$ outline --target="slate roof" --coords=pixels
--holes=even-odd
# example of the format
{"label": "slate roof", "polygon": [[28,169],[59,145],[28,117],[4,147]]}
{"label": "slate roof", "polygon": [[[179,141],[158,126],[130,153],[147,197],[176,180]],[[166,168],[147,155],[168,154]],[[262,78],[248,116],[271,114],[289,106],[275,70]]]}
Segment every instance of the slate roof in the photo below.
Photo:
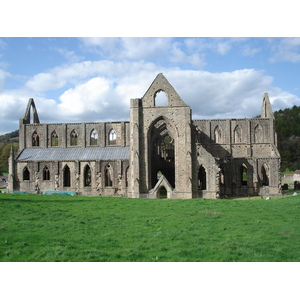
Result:
{"label": "slate roof", "polygon": [[57,147],[47,148],[28,148],[24,149],[16,159],[18,161],[46,161],[59,160],[63,161],[74,160],[104,160],[129,159],[130,156],[129,147],[75,147],[61,148]]}

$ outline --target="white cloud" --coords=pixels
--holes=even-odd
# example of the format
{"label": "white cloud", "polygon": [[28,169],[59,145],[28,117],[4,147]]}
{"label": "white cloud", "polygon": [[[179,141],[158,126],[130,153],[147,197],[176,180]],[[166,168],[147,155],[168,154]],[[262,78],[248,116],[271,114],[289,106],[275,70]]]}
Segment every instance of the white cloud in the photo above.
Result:
{"label": "white cloud", "polygon": [[[132,62],[116,62],[108,60],[104,61],[88,61],[60,66],[52,69],[47,73],[40,73],[29,79],[22,90],[3,91],[0,95],[1,102],[0,119],[1,128],[6,128],[0,134],[18,129],[18,120],[24,115],[29,97],[34,97],[41,123],[63,122],[114,121],[129,120],[130,99],[142,97],[158,73],[162,72],[177,91],[185,103],[191,107],[193,119],[204,118],[234,118],[253,117],[260,114],[263,93],[268,92],[273,106],[273,110],[289,107],[298,104],[300,99],[292,94],[272,86],[273,78],[264,74],[264,72],[251,69],[238,70],[231,72],[214,73],[196,70],[183,70],[176,68],[159,67],[153,63],[140,61]],[[40,92],[44,92],[51,88],[56,89],[60,87],[67,87],[65,91],[60,95],[56,101],[46,96],[41,97]],[[5,122],[10,124],[4,127]]]}
{"label": "white cloud", "polygon": [[300,61],[300,38],[296,37],[298,38],[292,38],[272,39],[268,39],[271,44],[273,55],[270,59],[270,62],[276,62],[285,61],[295,63],[299,63]]}

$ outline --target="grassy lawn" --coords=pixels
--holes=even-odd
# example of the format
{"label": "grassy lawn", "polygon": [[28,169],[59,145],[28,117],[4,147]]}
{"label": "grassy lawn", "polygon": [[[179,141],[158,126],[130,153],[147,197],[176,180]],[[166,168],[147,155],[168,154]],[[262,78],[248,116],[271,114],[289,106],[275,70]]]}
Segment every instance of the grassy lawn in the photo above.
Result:
{"label": "grassy lawn", "polygon": [[199,262],[223,262],[242,261],[246,262],[277,261],[293,262],[300,261],[300,195],[279,197],[266,200],[258,198],[215,200],[196,199],[184,200],[150,199],[134,199],[120,198],[42,195],[0,194],[0,261],[23,262],[88,261],[111,262],[123,261],[138,262]]}

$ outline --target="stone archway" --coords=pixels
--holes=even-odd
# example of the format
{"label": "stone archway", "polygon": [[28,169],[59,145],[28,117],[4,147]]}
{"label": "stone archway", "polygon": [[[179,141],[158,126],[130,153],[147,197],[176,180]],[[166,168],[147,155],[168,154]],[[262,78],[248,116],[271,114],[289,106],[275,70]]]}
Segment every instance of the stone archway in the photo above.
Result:
{"label": "stone archway", "polygon": [[158,181],[157,174],[159,171],[166,177],[172,188],[175,188],[175,154],[176,138],[175,129],[167,119],[163,117],[161,117],[155,120],[149,130],[149,167],[150,177],[149,175],[150,185],[149,183],[150,188],[154,188],[154,187]]}

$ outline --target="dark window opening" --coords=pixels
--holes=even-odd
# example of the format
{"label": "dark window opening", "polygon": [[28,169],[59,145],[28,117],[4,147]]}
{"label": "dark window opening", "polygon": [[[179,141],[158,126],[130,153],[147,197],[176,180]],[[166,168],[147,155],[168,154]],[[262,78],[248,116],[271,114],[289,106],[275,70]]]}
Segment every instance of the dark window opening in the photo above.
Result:
{"label": "dark window opening", "polygon": [[91,170],[89,166],[87,165],[84,170],[84,186],[91,186]]}
{"label": "dark window opening", "polygon": [[204,167],[202,165],[199,169],[198,176],[198,189],[201,190],[206,190],[206,171]]}
{"label": "dark window opening", "polygon": [[30,180],[30,172],[28,168],[26,166],[23,170],[23,180]]}
{"label": "dark window opening", "polygon": [[48,167],[46,165],[43,170],[43,180],[50,180],[50,171]]}
{"label": "dark window opening", "polygon": [[165,187],[163,186],[161,186],[158,192],[158,198],[167,198],[167,191]]}
{"label": "dark window opening", "polygon": [[70,168],[66,165],[64,169],[63,176],[63,186],[66,187],[70,187],[71,185],[71,179]]}

